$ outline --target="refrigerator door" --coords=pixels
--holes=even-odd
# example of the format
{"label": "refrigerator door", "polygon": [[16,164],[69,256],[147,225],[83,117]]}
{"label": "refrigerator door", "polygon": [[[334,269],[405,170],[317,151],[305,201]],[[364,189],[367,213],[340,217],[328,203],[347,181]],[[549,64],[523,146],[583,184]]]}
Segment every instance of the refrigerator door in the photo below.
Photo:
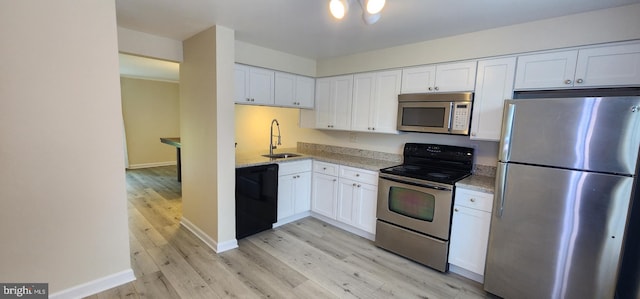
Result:
{"label": "refrigerator door", "polygon": [[505,298],[613,298],[630,196],[634,178],[624,176],[506,163],[499,163],[499,175],[505,175],[504,185],[497,183],[496,202],[492,220],[484,282],[485,290]]}
{"label": "refrigerator door", "polygon": [[612,97],[600,98],[587,98],[539,99],[506,100],[499,160],[503,162],[510,162],[603,172],[630,175],[634,173],[640,140],[640,97]]}

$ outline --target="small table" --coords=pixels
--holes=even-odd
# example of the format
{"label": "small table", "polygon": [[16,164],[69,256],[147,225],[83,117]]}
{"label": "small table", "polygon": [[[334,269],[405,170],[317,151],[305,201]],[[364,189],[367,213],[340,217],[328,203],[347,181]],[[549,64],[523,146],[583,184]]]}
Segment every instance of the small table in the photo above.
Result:
{"label": "small table", "polygon": [[179,137],[175,137],[169,138],[170,137],[166,137],[164,138],[160,138],[160,142],[176,147],[177,155],[177,181],[181,183],[181,141]]}

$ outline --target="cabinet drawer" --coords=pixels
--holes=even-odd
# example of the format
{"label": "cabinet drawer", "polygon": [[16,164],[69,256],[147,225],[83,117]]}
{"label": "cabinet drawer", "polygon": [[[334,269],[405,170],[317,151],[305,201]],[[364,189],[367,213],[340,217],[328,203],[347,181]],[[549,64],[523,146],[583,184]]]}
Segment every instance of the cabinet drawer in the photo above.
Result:
{"label": "cabinet drawer", "polygon": [[279,175],[287,175],[295,173],[311,171],[312,167],[312,160],[304,160],[300,161],[294,161],[277,163],[279,164]]}
{"label": "cabinet drawer", "polygon": [[378,173],[362,169],[345,166],[340,166],[340,177],[353,180],[359,182],[373,185],[377,187],[378,181]]}
{"label": "cabinet drawer", "polygon": [[459,188],[456,188],[455,205],[458,205],[487,212],[491,212],[493,204],[493,195],[488,193],[481,192]]}
{"label": "cabinet drawer", "polygon": [[329,175],[336,176],[338,175],[338,170],[339,166],[335,164],[323,162],[314,161],[313,166],[314,173],[315,172]]}

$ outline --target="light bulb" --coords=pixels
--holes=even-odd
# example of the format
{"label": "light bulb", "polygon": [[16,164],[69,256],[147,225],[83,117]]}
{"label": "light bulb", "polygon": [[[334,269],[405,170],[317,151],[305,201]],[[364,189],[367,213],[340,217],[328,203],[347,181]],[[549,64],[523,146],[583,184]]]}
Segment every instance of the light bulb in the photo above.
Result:
{"label": "light bulb", "polygon": [[330,3],[330,11],[333,16],[337,19],[342,19],[345,15],[348,8],[345,0],[331,0]]}
{"label": "light bulb", "polygon": [[369,14],[376,14],[380,12],[383,8],[385,4],[385,0],[368,0],[366,5],[366,9]]}

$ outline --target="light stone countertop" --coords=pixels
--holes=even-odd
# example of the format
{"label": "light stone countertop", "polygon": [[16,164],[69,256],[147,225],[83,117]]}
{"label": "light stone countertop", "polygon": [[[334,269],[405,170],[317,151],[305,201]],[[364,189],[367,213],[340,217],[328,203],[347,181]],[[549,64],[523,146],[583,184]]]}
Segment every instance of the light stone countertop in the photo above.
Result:
{"label": "light stone countertop", "polygon": [[463,188],[487,193],[494,194],[495,182],[495,177],[484,176],[480,175],[472,175],[456,183],[456,187],[460,187]]}
{"label": "light stone countertop", "polygon": [[[268,153],[265,151],[254,152],[250,153],[236,154],[236,168],[255,166],[277,163],[278,164],[309,159],[369,170],[373,171],[401,164],[402,162],[363,157],[345,154],[321,151],[306,151],[302,152],[295,148],[274,149],[274,153],[291,153],[300,155],[301,156],[281,159],[273,159],[260,156]],[[472,175],[456,183],[457,187],[493,194],[495,178],[491,176],[477,175]]]}
{"label": "light stone countertop", "polygon": [[402,163],[395,161],[382,160],[328,152],[320,152],[316,151],[312,153],[302,153],[293,148],[285,149],[275,149],[274,153],[291,153],[298,154],[301,156],[282,159],[273,159],[260,156],[267,152],[262,152],[239,154],[236,155],[236,168],[255,166],[276,163],[283,163],[308,159],[354,167],[374,171],[378,171],[379,169],[397,165]]}

